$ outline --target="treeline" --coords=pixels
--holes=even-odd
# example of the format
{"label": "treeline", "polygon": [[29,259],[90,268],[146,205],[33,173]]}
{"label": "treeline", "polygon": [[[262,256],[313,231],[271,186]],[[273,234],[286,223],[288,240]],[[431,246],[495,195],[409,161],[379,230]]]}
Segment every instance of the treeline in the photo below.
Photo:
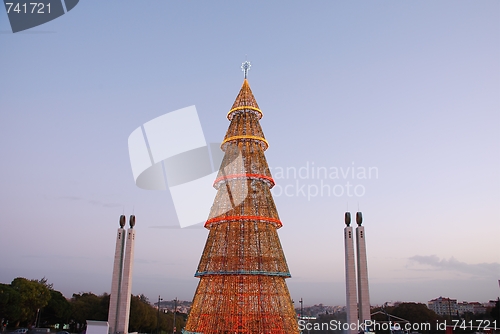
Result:
{"label": "treeline", "polygon": [[[16,278],[9,284],[0,284],[0,317],[8,328],[27,327],[53,327],[59,324],[58,328],[62,329],[64,324],[69,324],[69,332],[80,332],[84,327],[87,320],[107,321],[110,299],[108,294],[96,295],[90,292],[74,294],[71,299],[66,299],[61,292],[53,289],[53,285],[48,283],[46,279],[36,280],[30,280],[23,278]],[[144,295],[136,296],[132,295],[129,326],[129,332],[156,332],[158,327],[163,332],[172,333],[174,313],[158,313],[157,309],[153,307]],[[184,327],[187,314],[176,313],[176,328],[178,333]]]}

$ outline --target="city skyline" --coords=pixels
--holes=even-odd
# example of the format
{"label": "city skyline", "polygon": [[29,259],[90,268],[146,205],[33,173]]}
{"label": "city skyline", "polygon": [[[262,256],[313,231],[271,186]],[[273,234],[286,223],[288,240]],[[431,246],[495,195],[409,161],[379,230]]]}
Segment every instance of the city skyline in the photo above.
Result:
{"label": "city skyline", "polygon": [[13,35],[5,11],[0,11],[0,92],[2,165],[0,179],[3,220],[0,236],[0,282],[9,283],[16,277],[45,278],[68,297],[77,292],[110,293],[116,227],[121,214],[137,216],[132,294],[144,294],[153,302],[159,294],[166,299],[191,300],[198,281],[194,276],[209,231],[200,227],[180,229],[169,191],[145,191],[135,186],[127,148],[128,135],[136,128],[156,117],[195,104],[207,143],[221,142],[228,125],[226,116],[240,88],[244,76],[239,67],[246,57],[253,65],[247,77],[264,116],[261,123],[270,148],[265,152],[276,184],[273,194],[283,226],[278,232],[292,278],[287,281],[292,299],[314,304],[345,305],[343,234],[345,212],[363,211],[371,305],[397,300],[426,302],[441,295],[468,301],[485,301],[499,297],[500,257],[497,248],[500,232],[500,131],[500,64],[500,3],[491,0],[478,3],[444,1],[437,3],[405,2],[369,3],[289,2],[286,6],[266,3],[138,3],[109,1],[97,8],[84,1],[59,19]]}

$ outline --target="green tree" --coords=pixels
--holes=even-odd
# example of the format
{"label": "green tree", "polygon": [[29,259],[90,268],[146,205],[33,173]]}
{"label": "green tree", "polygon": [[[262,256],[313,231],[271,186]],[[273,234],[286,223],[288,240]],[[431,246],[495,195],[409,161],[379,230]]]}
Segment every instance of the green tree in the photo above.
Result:
{"label": "green tree", "polygon": [[44,276],[42,279],[38,280],[33,280],[31,281],[37,282],[43,285],[49,289],[49,290],[53,290],[53,285],[52,283],[48,283],[48,281]]}
{"label": "green tree", "polygon": [[[429,333],[436,333],[436,325],[437,321],[442,322],[444,321],[444,319],[431,310],[424,304],[420,303],[409,302],[407,303],[401,303],[395,307],[377,308],[372,310],[372,314],[382,310],[382,313],[375,314],[371,319],[380,322],[384,322],[390,319],[391,321],[398,320],[391,317],[394,316],[407,320],[412,324],[430,324],[430,330],[425,330],[421,328],[418,328],[418,332]],[[379,330],[378,332],[382,334],[391,332],[388,330]]]}
{"label": "green tree", "polygon": [[496,302],[496,304],[491,310],[490,314],[492,318],[492,319],[497,321],[497,327],[499,323],[500,325],[500,298],[498,298]]}
{"label": "green tree", "polygon": [[0,318],[7,320],[12,324],[19,322],[21,318],[20,296],[19,292],[14,289],[9,285],[5,284],[0,284]]}
{"label": "green tree", "polygon": [[74,294],[70,302],[72,311],[71,314],[71,318],[74,322],[83,326],[86,324],[86,320],[91,320],[106,321],[108,316],[109,302],[109,295],[105,294],[100,296],[98,296],[90,292],[85,293]]}
{"label": "green tree", "polygon": [[36,280],[29,280],[25,278],[18,277],[13,280],[11,284],[12,289],[13,289],[19,293],[19,297],[18,304],[20,311],[18,322],[29,324],[34,324],[37,311],[47,305],[51,297],[50,292],[46,285]]}
{"label": "green tree", "polygon": [[396,316],[407,320],[413,323],[428,323],[435,324],[437,320],[443,320],[435,312],[428,308],[425,304],[419,303],[410,302],[408,303],[402,303],[393,309],[391,313]]}
{"label": "green tree", "polygon": [[[158,327],[162,333],[171,333],[173,328],[173,312],[164,313],[162,312],[158,313],[158,309],[154,308],[149,302],[147,298],[143,295],[131,296],[130,318],[129,327],[129,332],[156,332]],[[176,324],[177,332],[180,333],[180,331],[185,325],[186,315],[184,314],[177,313],[176,318]],[[158,315],[159,317],[159,324],[158,321]]]}
{"label": "green tree", "polygon": [[149,303],[146,298],[140,298],[144,296],[132,296],[131,301],[130,312],[129,331],[134,332],[151,332],[156,329],[156,325],[157,319],[156,311]]}
{"label": "green tree", "polygon": [[43,310],[43,320],[47,322],[50,326],[51,325],[59,324],[61,329],[63,324],[69,323],[69,319],[72,313],[71,306],[67,299],[63,296],[61,292],[54,290],[50,290],[51,297],[47,305]]}

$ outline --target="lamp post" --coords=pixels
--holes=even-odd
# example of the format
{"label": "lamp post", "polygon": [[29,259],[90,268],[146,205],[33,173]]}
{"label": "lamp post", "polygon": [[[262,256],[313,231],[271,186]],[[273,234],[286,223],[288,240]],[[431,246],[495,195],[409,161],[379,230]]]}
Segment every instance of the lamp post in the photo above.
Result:
{"label": "lamp post", "polygon": [[164,299],[160,298],[160,296],[159,294],[158,301],[158,309],[157,326],[157,334],[161,333],[159,331],[160,315],[160,302]]}
{"label": "lamp post", "polygon": [[300,318],[303,318],[303,299],[301,298],[299,302],[300,304]]}
{"label": "lamp post", "polygon": [[176,319],[177,303],[177,296],[174,300],[174,307],[173,324],[173,333],[176,333]]}
{"label": "lamp post", "polygon": [[35,328],[38,328],[40,326],[40,322],[41,316],[42,313],[40,308],[38,308],[37,311],[35,321]]}

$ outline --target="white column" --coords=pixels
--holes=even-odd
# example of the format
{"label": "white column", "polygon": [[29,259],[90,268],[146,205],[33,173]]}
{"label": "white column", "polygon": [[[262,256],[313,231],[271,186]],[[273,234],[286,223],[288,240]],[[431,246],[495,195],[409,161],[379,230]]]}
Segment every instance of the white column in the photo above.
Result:
{"label": "white column", "polygon": [[[346,226],[344,229],[345,257],[345,268],[346,290],[346,306],[347,322],[348,324],[357,323],[358,317],[357,305],[356,286],[355,254],[354,253],[354,240],[353,229],[349,226],[350,222],[350,213],[346,212],[345,219]],[[347,334],[353,334],[357,333],[357,328],[346,331]]]}
{"label": "white column", "polygon": [[358,212],[356,218],[358,225],[356,229],[357,262],[358,286],[359,315],[359,320],[362,324],[365,320],[371,320],[370,311],[370,306],[369,289],[368,278],[367,259],[366,252],[365,233],[364,228],[365,227],[361,226],[362,220],[361,212]]}
{"label": "white column", "polygon": [[108,317],[109,329],[109,333],[114,334],[116,330],[118,314],[119,310],[118,305],[119,305],[122,276],[123,263],[125,243],[125,231],[121,226],[117,232],[115,252],[112,279],[109,310]]}
{"label": "white column", "polygon": [[[131,216],[131,226],[127,231],[127,236],[125,256],[122,281],[120,303],[119,310],[118,324],[117,331],[124,334],[128,333],[129,320],[130,308],[131,294],[132,284],[133,262],[135,241],[135,231],[133,227],[135,223],[135,216]],[[134,223],[132,223],[133,219]]]}

